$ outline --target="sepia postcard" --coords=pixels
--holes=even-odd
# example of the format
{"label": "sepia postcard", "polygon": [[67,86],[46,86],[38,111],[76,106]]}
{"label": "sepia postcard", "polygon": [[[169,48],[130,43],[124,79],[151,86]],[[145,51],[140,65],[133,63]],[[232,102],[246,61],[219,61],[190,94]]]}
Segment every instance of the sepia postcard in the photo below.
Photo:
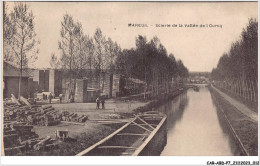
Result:
{"label": "sepia postcard", "polygon": [[[244,2],[240,1],[226,2],[215,1],[203,2],[169,2],[165,1],[149,2],[113,2],[105,1],[99,2],[55,1],[2,1],[1,6],[2,25],[1,54],[2,61],[1,136],[1,155],[6,164],[34,163],[41,164],[69,164],[66,159],[54,162],[41,159],[43,163],[31,158],[12,160],[12,157],[23,156],[65,156],[72,160],[76,158],[78,164],[84,161],[85,164],[108,164],[105,159],[95,160],[85,156],[114,156],[122,164],[177,164],[232,165],[259,165],[258,150],[258,1]],[[150,156],[139,163],[141,157],[125,159],[117,156]],[[200,161],[195,158],[188,160],[180,157],[196,157],[207,157]],[[211,158],[215,156],[230,156],[227,158]],[[164,161],[164,156],[170,157]],[[233,156],[242,156],[234,159]]]}

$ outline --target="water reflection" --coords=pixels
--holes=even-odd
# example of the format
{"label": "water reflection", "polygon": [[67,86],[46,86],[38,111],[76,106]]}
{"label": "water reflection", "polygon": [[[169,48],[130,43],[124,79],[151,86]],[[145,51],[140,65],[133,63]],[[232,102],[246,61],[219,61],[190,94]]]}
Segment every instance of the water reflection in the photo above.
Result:
{"label": "water reflection", "polygon": [[[231,130],[228,125],[228,123],[227,123],[223,114],[219,108],[217,107],[214,108],[218,111],[217,112],[218,120],[221,127],[224,133],[229,137],[230,137],[229,142],[229,144],[232,150],[234,155],[237,156],[243,156],[247,154],[244,154],[240,148],[239,143],[240,142],[236,141],[236,138],[235,137],[230,130]],[[215,98],[211,95],[212,100],[214,104],[214,106],[218,104],[217,102],[216,104]]]}
{"label": "water reflection", "polygon": [[200,90],[198,92],[191,89],[181,95],[175,99],[157,109],[166,113],[168,118],[167,123],[167,127],[168,131],[167,136],[167,144],[161,154],[162,155],[193,156],[202,155],[200,156],[219,155],[228,156],[237,154],[235,149],[236,145],[234,145],[232,137],[228,133],[228,131],[224,129],[223,124],[219,119],[217,111],[215,106],[212,100],[209,90],[204,86],[200,86]]}
{"label": "water reflection", "polygon": [[[172,131],[173,126],[174,127],[177,122],[181,120],[184,112],[185,107],[188,105],[188,100],[187,93],[185,92],[178,97],[173,100],[174,101],[169,102],[162,106],[158,108],[159,111],[164,112],[167,116],[167,127],[168,133],[169,135]],[[170,110],[172,111],[167,111]]]}

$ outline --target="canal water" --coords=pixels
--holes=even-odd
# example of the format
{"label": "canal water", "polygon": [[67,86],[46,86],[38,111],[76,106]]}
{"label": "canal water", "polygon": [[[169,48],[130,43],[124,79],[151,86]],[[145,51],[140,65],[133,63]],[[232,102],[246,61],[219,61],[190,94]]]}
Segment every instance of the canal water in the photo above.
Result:
{"label": "canal water", "polygon": [[214,103],[209,90],[205,85],[200,85],[200,89],[198,92],[191,89],[188,90],[173,100],[156,109],[167,114],[167,143],[163,150],[161,154],[163,156],[224,156],[240,155],[241,153],[238,147],[236,142],[229,131],[222,116],[217,109]]}

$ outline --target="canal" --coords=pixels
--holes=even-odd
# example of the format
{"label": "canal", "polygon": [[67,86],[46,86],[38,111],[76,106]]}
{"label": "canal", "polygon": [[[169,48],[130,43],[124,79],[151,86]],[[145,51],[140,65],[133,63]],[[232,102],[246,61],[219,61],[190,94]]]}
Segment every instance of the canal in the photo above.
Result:
{"label": "canal", "polygon": [[195,91],[192,89],[190,89],[185,92],[171,101],[158,108],[158,110],[167,114],[167,143],[163,150],[161,154],[163,156],[220,156],[218,155],[224,156],[241,155],[241,152],[235,140],[230,132],[222,115],[217,109],[215,105],[209,90],[205,85],[200,85],[200,91]]}

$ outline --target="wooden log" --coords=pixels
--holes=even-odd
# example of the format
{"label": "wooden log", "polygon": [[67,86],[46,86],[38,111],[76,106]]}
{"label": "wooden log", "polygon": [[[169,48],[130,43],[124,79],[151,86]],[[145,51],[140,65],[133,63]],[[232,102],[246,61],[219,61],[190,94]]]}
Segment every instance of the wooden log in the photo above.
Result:
{"label": "wooden log", "polygon": [[48,144],[44,146],[44,147],[48,149],[52,148],[56,146],[56,144],[50,143],[52,144]]}
{"label": "wooden log", "polygon": [[84,117],[84,115],[80,115],[78,116],[77,116],[76,120],[77,122],[81,122],[81,119],[85,118]]}
{"label": "wooden log", "polygon": [[45,114],[48,115],[49,115],[53,117],[55,116],[56,118],[57,113],[54,109],[53,111],[50,111]]}
{"label": "wooden log", "polygon": [[64,116],[61,117],[62,121],[66,121],[66,116],[62,115]]}
{"label": "wooden log", "polygon": [[82,123],[83,121],[83,123],[87,121],[88,120],[88,116],[84,116],[81,120]]}
{"label": "wooden log", "polygon": [[64,117],[65,116],[69,115],[69,112],[68,111],[64,111],[61,113]]}
{"label": "wooden log", "polygon": [[45,109],[52,108],[52,105],[46,105],[42,106],[42,109]]}
{"label": "wooden log", "polygon": [[71,114],[72,115],[68,116],[69,121],[72,121],[73,118],[77,116],[77,114],[73,114],[75,113]]}
{"label": "wooden log", "polygon": [[13,138],[18,137],[18,134],[11,134],[7,135],[4,135],[3,138],[5,139],[9,139]]}
{"label": "wooden log", "polygon": [[31,125],[21,125],[17,124],[13,124],[9,126],[14,130],[29,130],[33,129],[33,126]]}
{"label": "wooden log", "polygon": [[55,110],[56,109],[52,107],[50,108],[49,108],[41,110],[41,113],[47,113],[47,112]]}
{"label": "wooden log", "polygon": [[43,138],[37,138],[39,137],[35,138],[32,138],[21,142],[21,144],[24,144],[29,141],[36,141],[40,142]]}
{"label": "wooden log", "polygon": [[21,104],[12,93],[11,95],[11,99],[13,103],[15,103],[20,106]]}
{"label": "wooden log", "polygon": [[14,115],[14,111],[9,111],[9,115],[12,116]]}
{"label": "wooden log", "polygon": [[4,151],[8,151],[20,149],[25,147],[25,145],[20,145],[22,146],[18,146],[9,148],[4,148]]}
{"label": "wooden log", "polygon": [[8,129],[10,130],[4,130],[4,135],[11,135],[16,134],[16,131],[12,130]]}
{"label": "wooden log", "polygon": [[40,150],[40,146],[42,146],[48,142],[48,141],[52,139],[50,138],[52,137],[48,136],[46,137],[42,140],[33,146],[34,149],[36,150]]}
{"label": "wooden log", "polygon": [[65,121],[60,121],[61,123],[68,124],[79,125],[84,126],[86,124],[82,123],[75,122]]}
{"label": "wooden log", "polygon": [[24,103],[31,108],[33,106],[26,100],[28,99],[26,99],[22,96],[20,96],[20,100]]}
{"label": "wooden log", "polygon": [[72,113],[67,116],[69,117],[76,115],[74,114],[76,113]]}

